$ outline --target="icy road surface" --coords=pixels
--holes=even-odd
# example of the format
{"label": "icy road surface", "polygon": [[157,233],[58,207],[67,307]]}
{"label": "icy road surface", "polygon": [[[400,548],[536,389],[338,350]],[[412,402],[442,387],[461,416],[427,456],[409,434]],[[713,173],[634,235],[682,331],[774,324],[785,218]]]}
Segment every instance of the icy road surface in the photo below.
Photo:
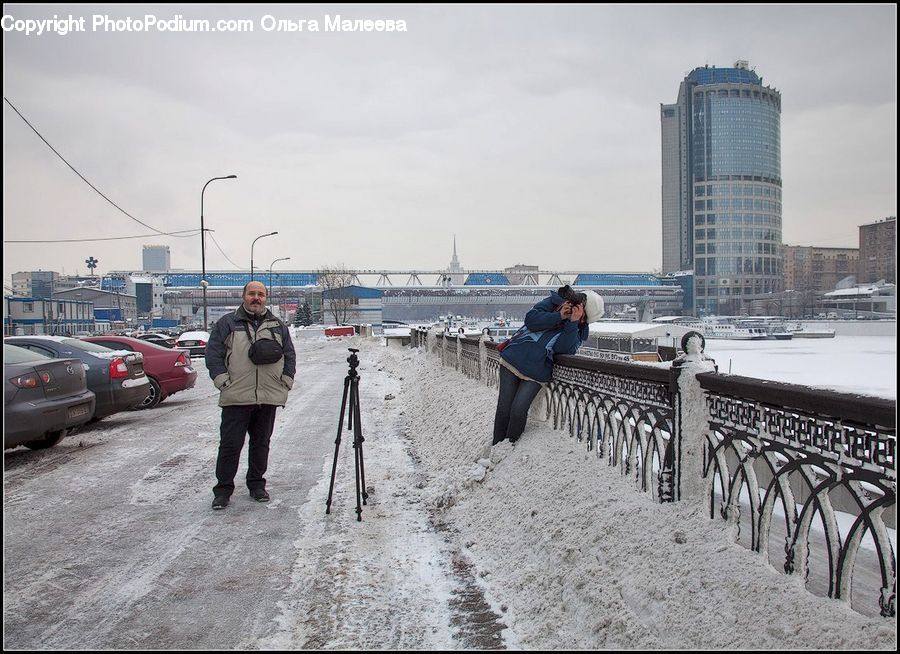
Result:
{"label": "icy road surface", "polygon": [[383,399],[396,385],[365,356],[360,370],[364,436],[372,435],[365,448],[373,492],[360,524],[356,522],[353,457],[346,430],[343,439],[331,516],[324,515],[348,353],[344,343],[319,343],[298,352],[298,377],[286,409],[278,412],[267,477],[272,500],[268,505],[251,501],[243,484],[246,461],[242,461],[230,507],[218,513],[210,510],[220,414],[216,393],[201,360],[194,360],[199,372],[197,387],[169,398],[153,411],[119,413],[41,453],[20,449],[6,453],[4,487],[4,597],[5,646],[13,648],[132,648],[205,649],[273,647],[305,648],[418,647],[464,647],[470,635],[462,632],[466,621],[452,601],[466,592],[463,577],[452,573],[453,559],[442,537],[430,526],[423,503],[406,498],[411,483],[426,483],[399,438],[397,404]]}
{"label": "icy road surface", "polygon": [[[832,648],[895,649],[895,621],[862,616],[843,603],[817,597],[730,539],[725,527],[687,504],[660,506],[563,434],[540,422],[531,424],[517,447],[495,447],[491,460],[474,463],[490,435],[496,391],[442,367],[422,352],[382,347],[380,339],[298,342],[298,377],[285,410],[279,410],[267,474],[270,504],[252,502],[243,484],[243,461],[231,505],[224,512],[210,510],[220,414],[216,392],[200,360],[197,387],[165,400],[156,410],[116,414],[40,453],[19,449],[4,453],[4,647],[20,649],[238,649],[733,648]],[[361,523],[356,522],[353,453],[345,430],[331,516],[324,514],[349,345],[361,348],[361,392],[367,485],[373,489]]]}

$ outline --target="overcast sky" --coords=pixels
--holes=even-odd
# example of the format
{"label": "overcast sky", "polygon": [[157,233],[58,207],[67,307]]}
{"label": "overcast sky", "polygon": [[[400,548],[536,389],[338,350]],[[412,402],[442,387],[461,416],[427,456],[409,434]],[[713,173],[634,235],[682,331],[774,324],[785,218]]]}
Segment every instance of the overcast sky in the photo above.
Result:
{"label": "overcast sky", "polygon": [[[341,263],[354,268],[438,269],[449,265],[455,233],[460,263],[466,269],[497,269],[523,262],[546,270],[651,271],[661,267],[661,160],[659,104],[675,102],[680,82],[691,69],[708,64],[726,68],[743,58],[782,96],[783,231],[785,244],[858,247],[858,225],[896,214],[897,16],[894,5],[814,6],[606,6],[82,5],[37,6],[4,4],[3,94],[77,170],[126,211],[160,231],[199,229],[201,189],[210,177],[237,173],[238,179],[212,182],[205,193],[205,222],[219,246],[207,241],[207,270],[248,269],[252,239],[269,231],[280,233],[256,242],[254,264],[263,270],[282,256],[275,269],[310,269]],[[200,237],[161,237],[118,212],[71,172],[4,101],[4,275],[38,269],[85,274],[88,255],[100,260],[97,272],[141,268],[142,244],[168,244],[174,268],[200,269]],[[93,31],[94,14],[119,18],[250,19],[253,33]],[[25,35],[11,19],[85,17],[86,33]],[[406,32],[325,31],[327,15],[345,18],[405,20]],[[316,19],[320,32],[263,31],[262,17]],[[117,237],[147,234],[145,238],[74,244],[11,244],[9,240]]]}

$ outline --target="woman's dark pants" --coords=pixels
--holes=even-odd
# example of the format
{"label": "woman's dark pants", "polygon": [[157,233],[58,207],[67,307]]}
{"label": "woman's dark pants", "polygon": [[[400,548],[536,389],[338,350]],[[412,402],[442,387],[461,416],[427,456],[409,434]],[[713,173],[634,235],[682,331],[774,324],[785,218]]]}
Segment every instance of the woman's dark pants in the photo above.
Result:
{"label": "woman's dark pants", "polygon": [[220,442],[216,470],[217,484],[213,490],[215,495],[231,496],[235,488],[234,481],[238,468],[241,453],[247,433],[249,433],[248,469],[246,482],[249,489],[264,489],[266,482],[264,475],[266,471],[270,439],[274,426],[276,405],[241,405],[222,407],[222,419],[220,431]]}
{"label": "woman's dark pants", "polygon": [[501,365],[500,372],[499,394],[494,428],[493,445],[507,438],[512,442],[516,442],[524,431],[526,425],[528,411],[531,404],[541,389],[542,385],[536,382],[523,380]]}

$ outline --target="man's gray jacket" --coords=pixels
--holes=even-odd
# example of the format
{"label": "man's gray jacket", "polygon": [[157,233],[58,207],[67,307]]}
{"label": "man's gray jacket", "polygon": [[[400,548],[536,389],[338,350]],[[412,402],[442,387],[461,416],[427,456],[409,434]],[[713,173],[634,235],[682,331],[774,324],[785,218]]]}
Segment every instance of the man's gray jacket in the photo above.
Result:
{"label": "man's gray jacket", "polygon": [[[220,318],[215,324],[205,351],[206,366],[215,385],[220,391],[219,406],[264,404],[284,406],[295,375],[296,357],[288,327],[268,310],[260,319],[254,320],[242,306],[235,311]],[[273,339],[281,344],[284,352],[283,357],[273,364],[256,365],[249,359],[249,349],[252,342],[262,339]]]}

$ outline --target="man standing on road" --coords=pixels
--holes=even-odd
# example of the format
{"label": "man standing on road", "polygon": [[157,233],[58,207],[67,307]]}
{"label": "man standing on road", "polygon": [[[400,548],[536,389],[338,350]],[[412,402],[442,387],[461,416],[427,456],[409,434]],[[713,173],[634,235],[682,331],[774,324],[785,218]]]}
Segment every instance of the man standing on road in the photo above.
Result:
{"label": "man standing on road", "polygon": [[220,510],[226,507],[235,488],[234,481],[246,435],[249,432],[248,469],[246,481],[251,497],[259,502],[268,502],[270,498],[265,488],[269,443],[273,430],[277,405],[284,407],[294,380],[296,357],[288,327],[266,308],[267,290],[261,282],[251,281],[243,289],[242,306],[217,320],[206,347],[205,360],[210,375],[220,393],[219,405],[222,409],[220,440],[216,470],[217,483],[214,488],[213,509]]}

